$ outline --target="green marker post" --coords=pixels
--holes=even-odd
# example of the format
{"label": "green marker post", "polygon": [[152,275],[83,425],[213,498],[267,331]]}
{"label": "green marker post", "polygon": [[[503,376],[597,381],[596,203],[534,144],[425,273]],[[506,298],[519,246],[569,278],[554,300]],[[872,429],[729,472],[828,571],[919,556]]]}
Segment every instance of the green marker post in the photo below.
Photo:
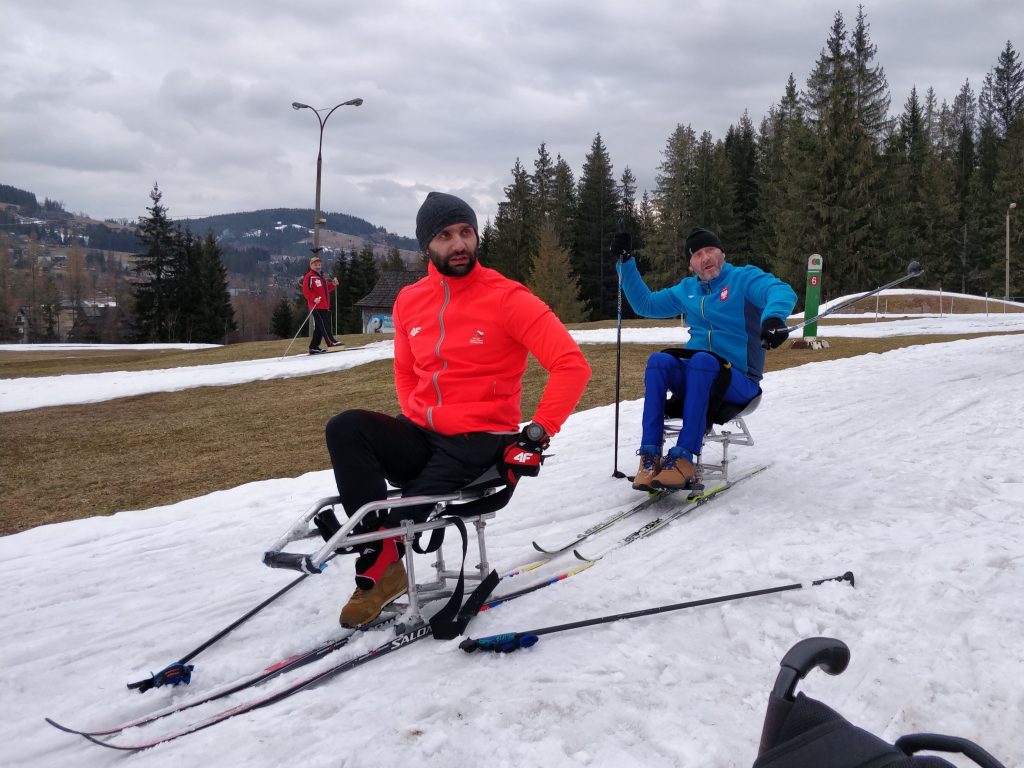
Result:
{"label": "green marker post", "polygon": [[[805,306],[805,318],[815,317],[819,312],[823,258],[818,254],[812,254],[808,260]],[[817,335],[817,323],[813,322],[804,326],[802,335],[806,339],[814,339]]]}

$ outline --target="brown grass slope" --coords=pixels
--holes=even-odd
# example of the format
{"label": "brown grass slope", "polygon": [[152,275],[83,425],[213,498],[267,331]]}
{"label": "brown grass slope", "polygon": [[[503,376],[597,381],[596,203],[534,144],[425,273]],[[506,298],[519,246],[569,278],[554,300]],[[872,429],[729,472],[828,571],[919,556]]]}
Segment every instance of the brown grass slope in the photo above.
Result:
{"label": "brown grass slope", "polygon": [[[96,515],[168,504],[253,481],[293,476],[330,467],[322,436],[325,422],[340,410],[357,407],[397,413],[390,359],[329,374],[146,395],[93,404],[45,408],[0,415],[0,536],[41,525]],[[40,376],[100,370],[150,369],[282,355],[287,341],[236,345],[197,352],[133,351],[74,353],[0,353],[0,376]],[[951,341],[960,335],[876,339],[834,338],[826,350],[791,350],[787,346],[769,353],[767,371],[778,370],[810,362],[888,351],[910,345]],[[594,373],[577,411],[615,402],[615,344],[585,344],[582,348]],[[621,397],[626,400],[642,397],[642,375],[647,356],[666,345],[625,344],[621,354]],[[527,417],[536,405],[547,375],[532,358],[524,383],[523,412]],[[343,337],[350,345],[377,340],[381,337]],[[629,321],[628,325],[650,325],[650,321]]]}

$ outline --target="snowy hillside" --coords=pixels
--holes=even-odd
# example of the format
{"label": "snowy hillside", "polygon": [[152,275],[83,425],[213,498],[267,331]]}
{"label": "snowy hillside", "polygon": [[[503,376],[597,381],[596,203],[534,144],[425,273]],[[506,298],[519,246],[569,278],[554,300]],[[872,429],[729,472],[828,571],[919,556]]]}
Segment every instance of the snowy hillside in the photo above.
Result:
{"label": "snowy hillside", "polygon": [[[832,576],[853,570],[856,589],[838,583],[543,637],[537,646],[505,656],[462,653],[457,643],[426,640],[296,696],[130,758],[132,766],[591,766],[749,766],[755,757],[766,700],[783,654],[798,639],[821,634],[846,640],[854,654],[847,673],[834,678],[814,672],[799,688],[888,740],[916,730],[971,737],[1010,766],[1024,764],[1024,657],[1019,646],[1024,633],[1024,403],[1024,334],[920,346],[768,374],[763,405],[747,421],[757,444],[735,450],[737,472],[769,462],[770,469],[656,535],[611,554],[589,570],[476,618],[468,635],[527,629],[641,608]],[[335,493],[329,471],[258,483],[165,507],[47,526],[0,538],[0,574],[7,598],[0,605],[3,763],[14,766],[110,766],[127,758],[48,727],[44,715],[81,727],[112,724],[206,692],[336,634],[338,610],[352,589],[350,559],[331,566],[197,658],[192,686],[135,694],[124,687],[181,656],[296,576],[261,566],[260,555],[315,498]],[[554,455],[488,528],[491,558],[500,573],[533,559],[531,540],[557,544],[604,516],[643,497],[613,477],[613,406],[576,414],[551,444]],[[618,467],[633,473],[641,404],[622,404]],[[221,707],[215,705],[124,733],[122,741],[148,737]],[[588,545],[596,552],[657,514],[655,507]],[[364,637],[338,654],[353,655],[381,638]],[[572,556],[553,562],[545,573],[569,566]]]}

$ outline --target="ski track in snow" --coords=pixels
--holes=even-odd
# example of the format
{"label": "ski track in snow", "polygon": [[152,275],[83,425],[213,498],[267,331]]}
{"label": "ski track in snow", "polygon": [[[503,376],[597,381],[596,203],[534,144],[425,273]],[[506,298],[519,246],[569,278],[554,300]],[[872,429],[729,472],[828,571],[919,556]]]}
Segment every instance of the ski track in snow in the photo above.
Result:
{"label": "ski track in snow", "polygon": [[[769,462],[771,468],[650,538],[618,550],[584,573],[477,617],[466,634],[474,636],[534,628],[671,603],[855,572],[856,589],[837,583],[541,637],[536,647],[509,655],[463,654],[456,642],[425,641],[281,702],[132,757],[135,766],[229,765],[386,766],[749,766],[755,758],[766,702],[784,651],[804,636],[843,638],[853,650],[849,670],[836,678],[814,671],[799,687],[888,741],[919,730],[972,738],[1009,766],[1024,764],[1024,659],[1019,646],[1024,633],[1024,403],[1024,334],[908,347],[888,353],[805,365],[767,375],[763,406],[747,419],[756,445],[733,448],[735,473]],[[314,499],[335,493],[329,470],[255,483],[162,507],[45,526],[0,539],[0,575],[9,598],[0,605],[3,760],[11,766],[113,766],[127,758],[46,726],[44,715],[80,727],[109,725],[193,698],[336,634],[338,609],[352,589],[352,561],[343,557],[198,657],[192,685],[137,694],[124,685],[163,668],[298,575],[262,567],[261,554]],[[642,496],[612,477],[614,405],[575,414],[557,437],[539,478],[524,480],[512,501],[488,527],[489,554],[499,573],[535,558],[530,540],[555,545]],[[635,471],[641,402],[621,403],[618,468]],[[144,739],[221,709],[223,701],[125,733],[121,741]],[[658,513],[656,505],[580,548],[597,552]],[[366,636],[335,655],[353,656],[381,638]],[[569,553],[547,569],[575,564]]]}

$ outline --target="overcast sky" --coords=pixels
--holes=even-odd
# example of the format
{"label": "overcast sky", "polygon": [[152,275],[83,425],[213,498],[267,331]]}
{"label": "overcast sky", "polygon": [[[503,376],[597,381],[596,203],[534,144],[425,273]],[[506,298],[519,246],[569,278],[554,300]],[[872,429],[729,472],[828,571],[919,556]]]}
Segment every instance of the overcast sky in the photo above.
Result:
{"label": "overcast sky", "polygon": [[[667,138],[679,123],[721,138],[747,109],[755,125],[781,97],[790,73],[802,88],[839,10],[850,29],[856,20],[857,3],[745,0],[454,0],[374,2],[343,0],[176,0],[170,4],[110,0],[4,0],[0,25],[0,180],[98,218],[135,218],[144,214],[152,184],[158,182],[172,218],[276,207],[313,207],[319,125],[312,111],[291,109],[293,100],[325,108],[359,96],[362,107],[344,107],[333,113],[324,130],[322,209],[359,216],[400,235],[413,235],[415,212],[427,192],[435,188],[460,194],[476,207],[481,221],[493,216],[517,156],[530,171],[540,143],[569,162],[577,176],[596,132],[602,133],[618,178],[628,164],[643,190],[652,189]],[[950,102],[967,79],[976,91],[1009,39],[1019,54],[1024,50],[1024,13],[1018,0],[889,0],[864,4],[867,20],[890,86],[893,112],[900,113],[913,85]]]}

